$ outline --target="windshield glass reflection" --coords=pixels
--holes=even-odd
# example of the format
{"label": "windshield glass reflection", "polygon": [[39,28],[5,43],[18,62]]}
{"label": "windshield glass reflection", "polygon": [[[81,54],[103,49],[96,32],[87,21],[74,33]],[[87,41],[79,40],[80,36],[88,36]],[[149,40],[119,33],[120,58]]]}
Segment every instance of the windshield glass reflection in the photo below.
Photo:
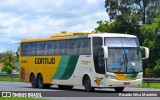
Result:
{"label": "windshield glass reflection", "polygon": [[108,70],[110,72],[115,72],[130,73],[138,72],[142,71],[142,62],[141,58],[140,51],[138,48],[126,49],[123,48],[119,49],[121,48],[116,49],[112,48],[112,50],[110,47],[109,51],[109,55],[107,60]]}
{"label": "windshield glass reflection", "polygon": [[141,72],[142,70],[142,62],[140,49],[138,41],[136,38],[106,38],[105,40],[105,44],[106,44],[108,48],[108,52],[107,67],[107,71],[112,72],[130,73]]}

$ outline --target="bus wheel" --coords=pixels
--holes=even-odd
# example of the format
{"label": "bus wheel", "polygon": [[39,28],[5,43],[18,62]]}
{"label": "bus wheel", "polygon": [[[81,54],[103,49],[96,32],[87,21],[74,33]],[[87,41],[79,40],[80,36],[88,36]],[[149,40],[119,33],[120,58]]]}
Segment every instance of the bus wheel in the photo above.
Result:
{"label": "bus wheel", "polygon": [[30,81],[33,88],[37,88],[38,87],[37,80],[38,79],[36,79],[34,74],[32,74],[30,78]]}
{"label": "bus wheel", "polygon": [[90,92],[94,90],[94,87],[91,87],[91,81],[89,77],[90,76],[86,76],[83,83],[84,83],[85,91]]}
{"label": "bus wheel", "polygon": [[124,87],[116,87],[114,88],[116,92],[122,92],[124,89]]}
{"label": "bus wheel", "polygon": [[41,74],[38,75],[38,81],[37,79],[38,83],[38,87],[42,89],[49,89],[51,84],[44,84],[43,82],[43,78]]}
{"label": "bus wheel", "polygon": [[43,85],[43,79],[41,74],[39,74],[38,77],[38,87],[40,88],[44,88]]}
{"label": "bus wheel", "polygon": [[69,90],[73,88],[75,86],[70,86],[62,85],[58,85],[59,89]]}

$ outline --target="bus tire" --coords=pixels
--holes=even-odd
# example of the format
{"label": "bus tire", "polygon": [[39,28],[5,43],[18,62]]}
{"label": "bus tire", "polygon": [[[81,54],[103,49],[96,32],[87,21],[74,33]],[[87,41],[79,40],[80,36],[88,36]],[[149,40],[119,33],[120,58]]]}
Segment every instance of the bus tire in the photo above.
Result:
{"label": "bus tire", "polygon": [[50,84],[44,84],[42,74],[39,74],[38,77],[37,82],[38,80],[38,87],[42,89],[49,89],[50,88]]}
{"label": "bus tire", "polygon": [[37,88],[38,86],[37,79],[34,74],[31,74],[30,79],[31,85],[33,88]]}
{"label": "bus tire", "polygon": [[83,84],[84,82],[85,91],[89,92],[94,91],[94,87],[91,87],[91,81],[89,77],[90,76],[86,76],[84,79],[84,80]]}
{"label": "bus tire", "polygon": [[124,88],[125,87],[116,87],[113,89],[117,92],[123,92]]}
{"label": "bus tire", "polygon": [[74,86],[70,86],[62,85],[58,85],[59,89],[68,90],[72,89]]}

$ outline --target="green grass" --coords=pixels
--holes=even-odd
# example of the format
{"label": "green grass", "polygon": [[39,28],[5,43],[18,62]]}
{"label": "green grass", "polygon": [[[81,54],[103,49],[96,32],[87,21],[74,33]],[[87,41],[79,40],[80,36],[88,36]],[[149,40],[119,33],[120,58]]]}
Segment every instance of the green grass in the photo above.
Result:
{"label": "green grass", "polygon": [[48,99],[40,98],[29,98],[23,97],[25,98],[21,97],[0,97],[0,100],[46,100]]}
{"label": "green grass", "polygon": [[149,83],[149,87],[147,85],[147,83],[143,83],[141,87],[144,88],[150,88],[160,89],[160,83]]}
{"label": "green grass", "polygon": [[11,80],[11,78],[4,77],[0,77],[0,81],[4,81],[15,82],[19,82],[21,80],[18,78],[13,78],[13,80]]}

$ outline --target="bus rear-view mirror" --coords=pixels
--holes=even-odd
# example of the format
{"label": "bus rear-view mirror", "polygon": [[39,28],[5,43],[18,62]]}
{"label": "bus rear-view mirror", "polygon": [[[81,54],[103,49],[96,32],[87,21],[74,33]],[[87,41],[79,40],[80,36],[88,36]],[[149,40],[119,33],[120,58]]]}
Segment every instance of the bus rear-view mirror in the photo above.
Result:
{"label": "bus rear-view mirror", "polygon": [[149,57],[149,48],[142,46],[140,46],[142,53],[142,59],[148,59]]}

